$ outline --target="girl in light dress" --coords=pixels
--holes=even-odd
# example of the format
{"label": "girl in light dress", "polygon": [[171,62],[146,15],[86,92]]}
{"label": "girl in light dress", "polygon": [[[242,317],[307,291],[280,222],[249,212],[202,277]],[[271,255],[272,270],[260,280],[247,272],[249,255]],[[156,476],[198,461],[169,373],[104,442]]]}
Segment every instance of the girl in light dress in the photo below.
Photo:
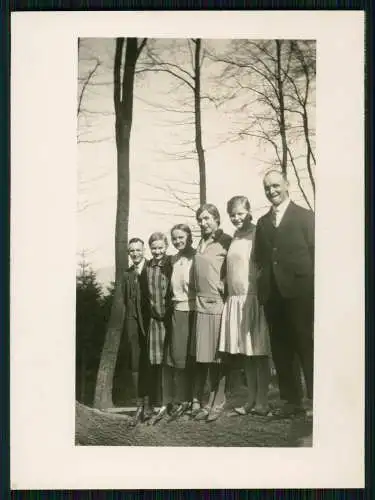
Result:
{"label": "girl in light dress", "polygon": [[236,230],[227,255],[226,269],[227,288],[228,296],[223,311],[220,334],[219,351],[225,354],[243,358],[243,365],[246,376],[248,391],[247,401],[245,405],[234,409],[236,414],[243,415],[249,413],[265,416],[269,413],[268,400],[268,390],[270,379],[270,348],[268,328],[262,306],[258,302],[256,286],[257,271],[252,256],[252,249],[254,245],[255,226],[252,222],[249,200],[244,196],[235,196],[227,202],[227,212]]}
{"label": "girl in light dress", "polygon": [[195,321],[195,291],[192,277],[193,261],[195,254],[195,250],[192,246],[193,241],[190,227],[185,224],[177,224],[171,230],[171,240],[178,253],[172,257],[172,268],[171,285],[173,310],[172,314],[170,335],[167,342],[165,364],[164,370],[169,373],[168,379],[171,384],[169,391],[170,397],[174,404],[173,410],[170,417],[170,421],[179,418],[190,408],[192,396],[191,363],[190,355],[193,329]]}

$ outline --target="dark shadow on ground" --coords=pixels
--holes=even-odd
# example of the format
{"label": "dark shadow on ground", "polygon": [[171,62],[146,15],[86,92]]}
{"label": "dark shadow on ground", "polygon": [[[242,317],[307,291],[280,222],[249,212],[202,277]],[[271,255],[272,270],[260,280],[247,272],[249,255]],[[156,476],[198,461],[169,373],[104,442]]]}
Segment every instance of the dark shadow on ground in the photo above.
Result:
{"label": "dark shadow on ground", "polygon": [[[243,404],[246,399],[246,387],[242,386],[231,392],[223,415],[216,421],[211,423],[197,422],[185,417],[170,423],[164,420],[153,427],[142,423],[134,428],[129,427],[130,415],[116,414],[94,410],[78,403],[76,410],[76,445],[115,446],[162,446],[249,447],[291,447],[312,446],[312,419],[301,417],[284,420],[275,420],[264,417],[247,415],[243,416],[233,416],[232,408]],[[271,386],[269,395],[270,403],[273,407],[278,406],[278,392],[276,387]]]}

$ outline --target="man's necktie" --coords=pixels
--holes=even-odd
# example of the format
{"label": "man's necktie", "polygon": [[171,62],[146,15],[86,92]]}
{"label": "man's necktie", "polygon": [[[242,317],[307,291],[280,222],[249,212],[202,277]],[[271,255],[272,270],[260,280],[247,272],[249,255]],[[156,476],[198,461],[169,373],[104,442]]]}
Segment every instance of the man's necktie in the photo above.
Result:
{"label": "man's necktie", "polygon": [[277,227],[277,212],[274,208],[272,211],[272,223],[274,227]]}

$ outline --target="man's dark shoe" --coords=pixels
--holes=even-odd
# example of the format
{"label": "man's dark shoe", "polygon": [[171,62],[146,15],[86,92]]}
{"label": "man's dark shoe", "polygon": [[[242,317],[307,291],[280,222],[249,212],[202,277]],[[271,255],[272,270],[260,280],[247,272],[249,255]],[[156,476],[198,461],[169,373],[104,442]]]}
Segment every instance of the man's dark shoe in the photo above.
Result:
{"label": "man's dark shoe", "polygon": [[299,404],[287,403],[285,405],[280,408],[274,410],[271,414],[271,418],[278,419],[284,419],[293,418],[296,416],[303,415],[305,414],[305,410],[302,405]]}
{"label": "man's dark shoe", "polygon": [[138,407],[135,414],[130,423],[130,427],[134,427],[139,423],[144,421],[144,409],[143,405]]}

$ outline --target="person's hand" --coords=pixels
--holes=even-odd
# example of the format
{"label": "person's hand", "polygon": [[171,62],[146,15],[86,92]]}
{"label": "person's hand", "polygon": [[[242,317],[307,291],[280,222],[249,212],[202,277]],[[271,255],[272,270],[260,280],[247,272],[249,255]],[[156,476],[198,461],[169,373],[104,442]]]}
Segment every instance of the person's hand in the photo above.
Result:
{"label": "person's hand", "polygon": [[225,286],[223,282],[221,281],[218,285],[218,287],[217,287],[220,294],[222,295],[224,294]]}

